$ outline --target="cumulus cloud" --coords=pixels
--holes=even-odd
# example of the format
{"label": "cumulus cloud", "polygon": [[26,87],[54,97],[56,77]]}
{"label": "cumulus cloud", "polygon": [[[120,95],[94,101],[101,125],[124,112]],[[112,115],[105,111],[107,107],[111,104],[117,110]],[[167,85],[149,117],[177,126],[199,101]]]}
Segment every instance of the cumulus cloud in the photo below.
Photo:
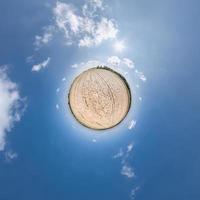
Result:
{"label": "cumulus cloud", "polygon": [[76,45],[80,47],[89,47],[96,46],[100,44],[104,41],[111,39],[115,39],[118,32],[117,24],[115,20],[107,17],[104,13],[105,7],[102,0],[87,0],[85,4],[81,7],[75,7],[74,5],[58,1],[57,1],[56,5],[53,9],[53,13],[55,21],[54,25],[44,26],[42,35],[36,35],[34,43],[37,49],[43,45],[49,43],[52,39],[55,32],[62,32],[65,37],[67,46],[72,44]]}
{"label": "cumulus cloud", "polygon": [[47,59],[40,63],[35,65],[33,65],[32,70],[33,72],[37,72],[41,70],[42,69],[47,67],[50,61],[50,57],[47,58]]}
{"label": "cumulus cloud", "polygon": [[[5,67],[0,67],[0,151],[4,150],[6,143],[6,134],[11,131],[14,126],[14,122],[20,121],[22,115],[25,109],[24,99],[21,98],[19,90],[18,85],[10,80],[7,74],[7,68]],[[6,156],[11,157],[12,157],[10,153]]]}

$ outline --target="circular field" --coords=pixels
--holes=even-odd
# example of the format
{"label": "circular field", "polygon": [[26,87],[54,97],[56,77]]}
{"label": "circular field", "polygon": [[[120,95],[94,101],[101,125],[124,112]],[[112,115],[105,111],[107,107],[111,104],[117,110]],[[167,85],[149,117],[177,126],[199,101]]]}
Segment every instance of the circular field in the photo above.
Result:
{"label": "circular field", "polygon": [[98,130],[102,130],[111,128],[115,126],[121,122],[125,117],[130,109],[131,101],[131,95],[130,90],[126,81],[121,75],[114,71],[106,67],[99,67],[93,68],[83,72],[78,76],[76,77],[71,86],[68,97],[68,102],[72,113],[79,123],[89,128]]}

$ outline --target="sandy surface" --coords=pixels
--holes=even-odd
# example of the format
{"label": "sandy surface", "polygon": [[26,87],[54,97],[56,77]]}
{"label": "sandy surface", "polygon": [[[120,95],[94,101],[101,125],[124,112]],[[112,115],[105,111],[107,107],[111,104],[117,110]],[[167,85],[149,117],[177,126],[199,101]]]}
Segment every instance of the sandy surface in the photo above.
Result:
{"label": "sandy surface", "polygon": [[72,112],[76,119],[82,124],[87,127],[94,129],[107,129],[113,127],[122,121],[128,112],[130,107],[131,99],[130,92],[126,83],[118,74],[108,69],[100,68],[92,68],[82,73],[76,78],[72,84],[69,95],[69,105]]}

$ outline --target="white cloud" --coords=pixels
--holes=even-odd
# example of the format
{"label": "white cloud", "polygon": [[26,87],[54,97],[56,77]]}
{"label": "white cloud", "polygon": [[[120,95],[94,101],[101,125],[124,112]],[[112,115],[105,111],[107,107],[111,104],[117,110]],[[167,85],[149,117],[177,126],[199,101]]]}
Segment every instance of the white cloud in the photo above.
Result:
{"label": "white cloud", "polygon": [[121,172],[121,174],[129,178],[133,178],[135,175],[133,169],[133,168],[126,164],[125,163],[122,167]]}
{"label": "white cloud", "polygon": [[135,68],[134,67],[134,63],[131,59],[127,58],[121,58],[117,56],[112,56],[107,58],[107,63],[115,67],[117,67],[121,65],[123,67],[127,67],[131,69]]}
{"label": "white cloud", "polygon": [[29,63],[33,63],[34,59],[33,56],[29,56],[26,58],[26,62]]}
{"label": "white cloud", "polygon": [[98,141],[96,139],[92,139],[92,142],[95,143]]}
{"label": "white cloud", "polygon": [[74,34],[79,31],[80,25],[80,24],[82,20],[80,17],[75,14],[75,10],[71,5],[61,2],[58,1],[55,8],[54,9],[54,13],[56,21],[56,24],[59,29],[63,31],[64,31],[66,37],[68,38],[69,36],[69,34]]}
{"label": "white cloud", "polygon": [[87,47],[90,47],[94,45],[94,41],[91,37],[87,36],[83,37],[85,38],[80,39],[79,44],[80,47],[85,47],[83,46]]}
{"label": "white cloud", "polygon": [[101,62],[97,60],[90,60],[84,63],[82,63],[82,66],[85,68],[97,67],[98,66],[102,64],[100,64]]}
{"label": "white cloud", "polygon": [[[116,38],[117,33],[118,31],[116,23],[114,20],[103,16],[103,12],[100,12],[104,9],[102,1],[98,0],[90,0],[85,4],[83,5],[82,9],[75,8],[75,7],[69,4],[58,1],[53,11],[54,11],[56,26],[59,30],[63,32],[67,40],[67,44],[77,44],[81,47],[89,47],[98,45],[102,43],[103,41]],[[96,17],[100,15],[102,17]]]}
{"label": "white cloud", "polygon": [[57,103],[56,105],[56,109],[59,110],[60,107]]}
{"label": "white cloud", "polygon": [[60,92],[60,88],[57,88],[56,91],[56,93],[59,93]]}
{"label": "white cloud", "polygon": [[[20,121],[22,115],[25,109],[24,101],[25,100],[20,97],[18,85],[10,80],[7,74],[6,67],[0,67],[0,151],[4,150],[6,143],[6,134],[11,131],[14,126],[14,122]],[[9,153],[8,156],[10,155]]]}
{"label": "white cloud", "polygon": [[131,152],[134,146],[133,142],[132,144],[131,142],[127,147],[127,153]]}
{"label": "white cloud", "polygon": [[9,162],[13,160],[17,159],[18,155],[17,153],[12,151],[13,150],[9,150],[5,152],[5,159],[8,163]]}
{"label": "white cloud", "polygon": [[119,57],[115,56],[110,56],[112,57],[108,57],[107,62],[109,64],[115,67],[118,67],[120,65],[121,61],[121,59]]}
{"label": "white cloud", "polygon": [[128,160],[131,152],[132,152],[134,145],[134,143],[133,142],[129,143],[126,147],[126,150],[124,150],[121,148],[120,148],[118,153],[113,156],[114,159],[116,159],[120,158],[121,160],[121,174],[129,178],[133,178],[135,175],[133,168],[130,165],[129,167]]}
{"label": "white cloud", "polygon": [[85,29],[86,35],[82,38],[79,41],[79,46],[83,47],[84,46],[88,47],[95,46],[101,44],[104,40],[113,39],[115,38],[118,31],[115,26],[115,24],[113,21],[106,18],[102,18],[101,21],[97,22],[88,20],[85,24]]}
{"label": "white cloud", "polygon": [[137,122],[135,120],[131,120],[129,123],[128,128],[129,130],[133,129],[136,125]]}
{"label": "white cloud", "polygon": [[47,59],[40,63],[35,65],[33,65],[32,70],[32,71],[37,72],[41,70],[42,69],[47,67],[50,61],[50,57],[47,58]]}
{"label": "white cloud", "polygon": [[115,45],[113,46],[115,51],[120,52],[122,52],[125,48],[125,46],[124,41],[117,41],[113,44]]}
{"label": "white cloud", "polygon": [[146,78],[144,74],[142,73],[144,72],[141,72],[136,69],[135,72],[139,79],[143,81],[144,83],[146,80]]}
{"label": "white cloud", "polygon": [[71,68],[82,68],[86,69],[99,66],[103,65],[100,61],[96,60],[89,60],[86,62],[76,63],[72,65],[71,64]]}
{"label": "white cloud", "polygon": [[78,68],[78,64],[74,64],[70,66],[72,67],[70,68]]}
{"label": "white cloud", "polygon": [[131,59],[127,58],[123,58],[123,61],[122,61],[126,66],[130,68],[134,68],[134,63]]}
{"label": "white cloud", "polygon": [[119,152],[112,157],[115,159],[122,157],[123,157],[124,153],[121,147],[119,151]]}
{"label": "white cloud", "polygon": [[138,186],[134,188],[131,190],[131,192],[130,196],[131,200],[134,200],[136,196],[137,191],[141,188]]}
{"label": "white cloud", "polygon": [[35,36],[35,40],[34,45],[36,46],[36,50],[40,48],[42,46],[48,43],[52,40],[54,32],[55,27],[53,26],[45,26],[43,29],[43,34],[41,35],[37,35]]}
{"label": "white cloud", "polygon": [[97,15],[95,14],[98,10],[100,11],[105,9],[103,3],[103,1],[101,0],[88,0],[88,2],[87,3],[83,5],[82,10],[83,15],[87,17],[89,16],[90,17],[94,17]]}

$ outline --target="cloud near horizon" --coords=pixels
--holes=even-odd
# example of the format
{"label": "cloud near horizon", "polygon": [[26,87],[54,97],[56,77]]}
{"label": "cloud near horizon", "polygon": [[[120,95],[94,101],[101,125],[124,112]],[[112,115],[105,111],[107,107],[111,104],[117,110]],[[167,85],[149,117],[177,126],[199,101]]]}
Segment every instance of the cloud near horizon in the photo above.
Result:
{"label": "cloud near horizon", "polygon": [[75,63],[71,65],[71,68],[78,68],[83,67],[85,68],[99,66],[108,66],[116,68],[117,67],[122,69],[128,67],[126,68],[133,69],[135,67],[134,64],[133,60],[132,60],[129,58],[121,58],[117,56],[110,56],[105,59],[103,60],[105,61],[95,60],[89,60],[85,62],[77,63]]}

